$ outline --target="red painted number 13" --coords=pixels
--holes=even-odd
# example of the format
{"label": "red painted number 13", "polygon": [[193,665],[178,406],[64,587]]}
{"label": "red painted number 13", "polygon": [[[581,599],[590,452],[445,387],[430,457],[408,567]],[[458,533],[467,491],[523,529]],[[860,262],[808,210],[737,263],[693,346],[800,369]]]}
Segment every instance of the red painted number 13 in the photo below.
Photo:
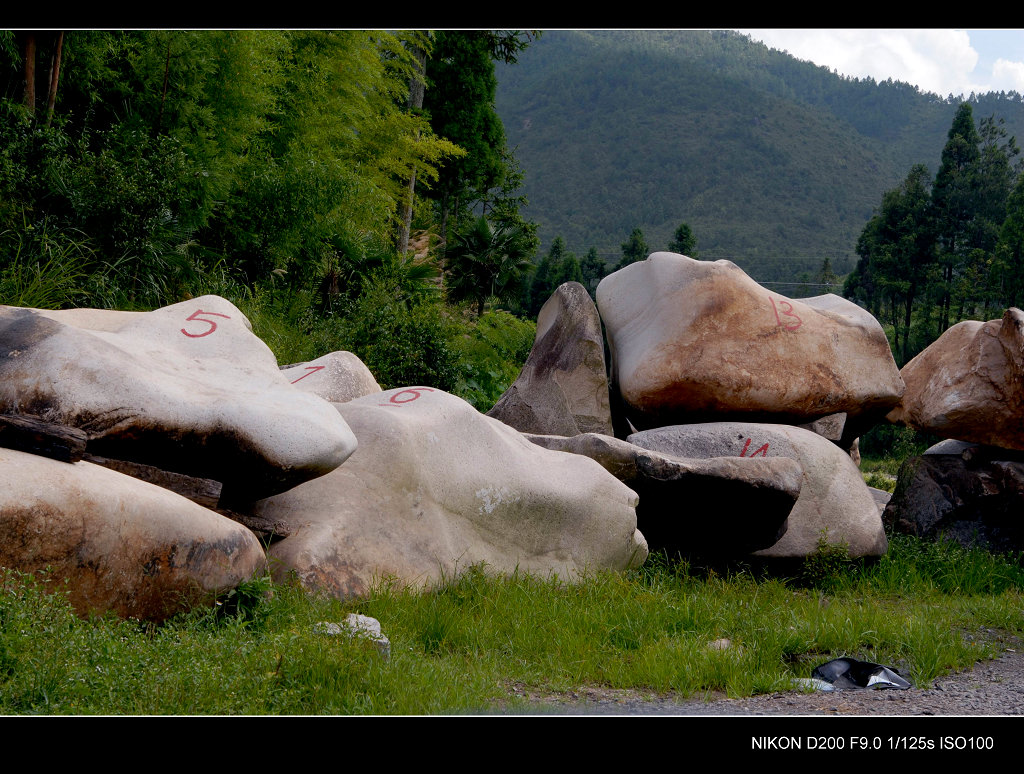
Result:
{"label": "red painted number 13", "polygon": [[[794,331],[802,325],[802,320],[793,310],[792,304],[784,300],[779,299],[779,305],[777,306],[774,298],[770,298],[778,325],[790,331]],[[783,321],[782,317],[791,318],[796,321]],[[779,306],[784,307],[780,317]]]}
{"label": "red painted number 13", "polygon": [[216,322],[201,316],[201,315],[221,317],[230,320],[230,316],[218,313],[206,312],[198,308],[193,314],[186,318],[186,321],[196,321],[206,323],[210,328],[200,333],[191,333],[183,328],[179,331],[189,337],[195,338],[207,336],[215,331],[218,327]]}

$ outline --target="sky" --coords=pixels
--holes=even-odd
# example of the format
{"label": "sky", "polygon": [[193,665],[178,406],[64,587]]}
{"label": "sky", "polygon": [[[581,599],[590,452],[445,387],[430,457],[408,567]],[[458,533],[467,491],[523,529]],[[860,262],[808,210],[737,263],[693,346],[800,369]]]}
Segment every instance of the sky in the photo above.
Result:
{"label": "sky", "polygon": [[933,92],[943,97],[1002,90],[1024,93],[1024,29],[973,30],[935,29],[742,29],[738,30],[774,48],[787,51],[798,59],[808,60],[846,75],[884,80],[890,78],[910,83],[924,91]]}

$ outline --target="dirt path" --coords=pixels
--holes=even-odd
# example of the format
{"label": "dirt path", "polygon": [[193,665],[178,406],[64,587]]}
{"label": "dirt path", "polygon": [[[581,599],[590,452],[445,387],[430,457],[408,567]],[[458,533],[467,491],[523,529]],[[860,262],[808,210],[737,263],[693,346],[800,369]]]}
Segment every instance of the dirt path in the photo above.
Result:
{"label": "dirt path", "polygon": [[931,716],[1024,715],[1024,651],[1017,647],[1007,649],[994,661],[980,662],[970,671],[939,678],[930,687],[904,690],[876,690],[870,689],[807,693],[797,691],[771,694],[741,699],[715,698],[711,701],[693,700],[678,701],[672,696],[653,696],[634,691],[585,688],[569,693],[530,698],[536,714],[581,715],[674,715],[727,716],[744,715],[777,716],[785,715],[824,716],[862,715],[867,716]]}

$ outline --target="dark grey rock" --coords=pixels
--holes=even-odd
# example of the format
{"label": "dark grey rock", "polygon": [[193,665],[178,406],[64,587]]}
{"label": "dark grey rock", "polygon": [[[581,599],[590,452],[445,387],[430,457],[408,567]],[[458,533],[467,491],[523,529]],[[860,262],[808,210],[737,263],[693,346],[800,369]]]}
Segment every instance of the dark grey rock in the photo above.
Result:
{"label": "dark grey rock", "polygon": [[802,470],[798,461],[786,457],[764,458],[715,457],[710,459],[685,458],[648,449],[605,435],[589,433],[569,437],[524,434],[530,441],[547,448],[591,457],[638,494],[637,522],[651,549],[705,556],[738,556],[774,545],[786,532],[789,514],[800,493]]}
{"label": "dark grey rock", "polygon": [[954,453],[940,454],[931,449],[924,456],[908,458],[901,469],[897,486],[883,516],[886,526],[896,532],[933,540],[952,539],[967,547],[977,546],[1000,552],[1024,550],[1024,461],[986,458],[992,453],[1008,454],[1004,450],[945,442],[943,449]]}
{"label": "dark grey rock", "polygon": [[522,432],[568,436],[591,432],[613,434],[601,322],[595,305],[581,283],[571,282],[561,285],[543,306],[538,317],[535,343],[516,382],[503,394],[487,414]]}

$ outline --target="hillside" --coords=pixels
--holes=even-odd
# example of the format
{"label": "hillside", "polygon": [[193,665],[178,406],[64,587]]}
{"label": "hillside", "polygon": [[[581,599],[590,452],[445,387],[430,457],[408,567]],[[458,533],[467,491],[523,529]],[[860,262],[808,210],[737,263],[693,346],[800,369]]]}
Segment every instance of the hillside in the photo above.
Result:
{"label": "hillside", "polygon": [[[924,94],[908,84],[848,78],[774,50],[734,32],[681,31],[547,31],[538,39],[514,67],[499,68],[498,109],[525,176],[526,216],[539,223],[543,250],[557,234],[579,255],[593,245],[607,261],[615,261],[632,227],[642,228],[651,249],[663,249],[677,225],[685,221],[694,229],[701,258],[730,257],[761,280],[788,280],[816,270],[826,255],[840,274],[852,268],[856,239],[885,192],[902,180],[912,163],[926,163],[934,172],[958,100]],[[976,116],[1004,116],[1011,134],[1024,134],[1024,107],[1018,94],[973,96]]]}

